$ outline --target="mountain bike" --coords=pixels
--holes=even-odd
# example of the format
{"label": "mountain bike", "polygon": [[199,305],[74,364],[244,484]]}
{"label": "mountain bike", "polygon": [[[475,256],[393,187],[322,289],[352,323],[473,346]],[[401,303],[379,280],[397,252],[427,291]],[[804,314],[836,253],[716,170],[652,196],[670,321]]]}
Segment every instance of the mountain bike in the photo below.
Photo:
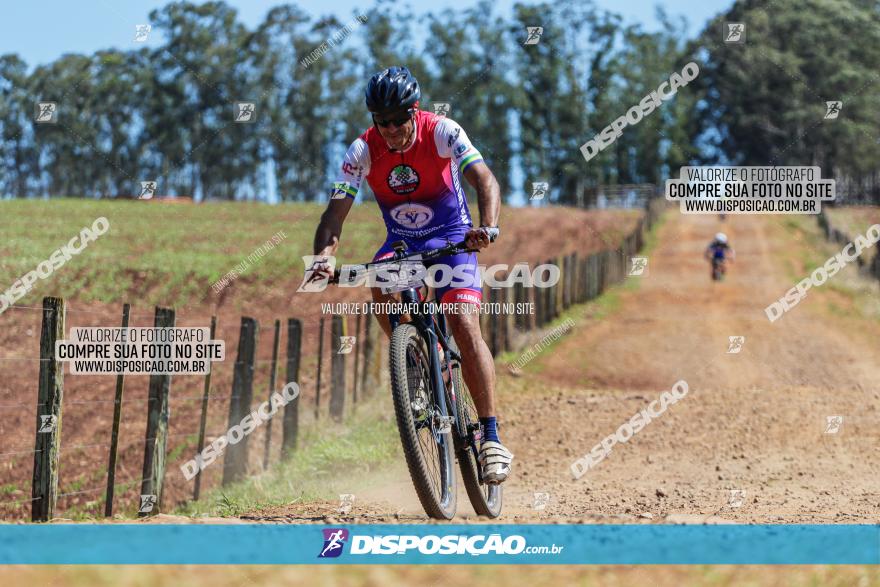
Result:
{"label": "mountain bike", "polygon": [[[408,254],[405,241],[392,243],[394,257],[347,268],[343,281],[352,282],[382,270],[396,276],[393,286],[383,289],[388,293],[400,293],[400,304],[416,311],[409,314],[391,313],[390,369],[392,398],[399,432],[409,472],[421,504],[429,517],[449,520],[456,514],[457,494],[455,463],[457,458],[464,486],[475,513],[495,519],[502,510],[502,485],[485,483],[477,460],[482,430],[472,398],[463,380],[461,365],[462,358],[443,314],[422,295],[424,262],[460,252],[470,251],[463,241],[440,248]],[[339,283],[341,272],[337,270],[330,282]]]}

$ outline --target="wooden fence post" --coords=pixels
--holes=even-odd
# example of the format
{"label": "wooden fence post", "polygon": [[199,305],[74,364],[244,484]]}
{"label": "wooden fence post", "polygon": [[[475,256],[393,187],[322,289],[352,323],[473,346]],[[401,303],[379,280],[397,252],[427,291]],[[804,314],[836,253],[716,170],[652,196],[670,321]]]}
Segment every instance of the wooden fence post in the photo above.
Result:
{"label": "wooden fence post", "polygon": [[537,287],[534,283],[531,292],[535,309],[532,329],[542,328],[545,318],[545,310],[544,308],[546,300],[545,289]]}
{"label": "wooden fence post", "polygon": [[622,246],[612,250],[612,254],[614,269],[614,278],[613,283],[616,284],[620,282],[622,278],[623,271],[622,258]]}
{"label": "wooden fence post", "polygon": [[613,261],[614,273],[613,283],[616,284],[620,282],[622,278],[623,272],[622,257],[623,259],[622,250],[622,246],[616,249],[612,250],[612,257]]}
{"label": "wooden fence post", "polygon": [[355,336],[354,357],[352,389],[352,398],[353,410],[356,405],[358,400],[358,388],[359,376],[358,378],[359,370],[360,356],[358,342],[363,343],[360,332],[361,330],[361,314],[358,314],[356,318],[354,338]]}
{"label": "wooden fence post", "polygon": [[595,252],[594,254],[589,255],[587,259],[586,283],[587,287],[587,302],[595,298],[595,293],[597,282],[597,256]]}
{"label": "wooden fence post", "polygon": [[232,394],[230,401],[227,437],[229,441],[224,462],[223,486],[233,483],[246,475],[248,463],[248,437],[242,434],[237,442],[233,442],[234,438],[232,432],[234,426],[240,428],[240,422],[250,411],[254,371],[255,353],[257,345],[258,325],[255,319],[244,316],[241,320],[240,335],[236,360],[234,367]]}
{"label": "wooden fence post", "polygon": [[316,396],[314,410],[314,416],[316,421],[319,420],[320,412],[321,381],[322,375],[323,349],[325,317],[321,317],[319,321],[319,339],[317,353],[317,366],[316,389]]}
{"label": "wooden fence post", "polygon": [[573,291],[575,282],[575,275],[574,271],[575,265],[573,255],[567,255],[564,257],[565,263],[565,269],[563,273],[564,281],[564,288],[562,292],[562,307],[566,310],[571,307],[572,301],[572,297],[571,292]]}
{"label": "wooden fence post", "polygon": [[32,521],[48,521],[53,518],[57,499],[63,392],[63,363],[56,360],[55,351],[56,341],[64,339],[66,311],[65,303],[62,298],[46,297],[43,301],[43,305],[40,346],[40,359],[36,429],[32,489]]}
{"label": "wooden fence post", "polygon": [[[515,305],[514,309],[519,310],[524,302],[522,292],[522,283],[518,281],[512,285],[512,298]],[[516,311],[513,317],[514,322],[513,329],[514,327],[514,332],[522,330],[524,314],[518,311]]]}
{"label": "wooden fence post", "polygon": [[[120,373],[117,375],[116,384],[115,395],[108,468],[107,475],[107,485],[105,495],[105,509],[104,513],[105,517],[112,517],[118,444],[119,433],[124,385],[124,374]],[[128,328],[130,316],[130,305],[126,303],[123,307],[122,326],[123,329]]]}
{"label": "wooden fence post", "polygon": [[[545,308],[547,312],[545,319],[545,323],[550,323],[557,314],[557,293],[559,286],[559,282],[546,289],[547,301]],[[558,265],[554,259],[548,259],[547,263],[558,267]]]}
{"label": "wooden fence post", "polygon": [[599,288],[597,294],[600,295],[605,291],[607,283],[607,250],[602,250],[599,254],[599,263],[598,267],[599,275]]}
{"label": "wooden fence post", "polygon": [[342,337],[346,336],[346,325],[344,317],[339,315],[333,315],[331,323],[331,392],[329,409],[331,417],[338,422],[342,422],[344,411],[345,389],[345,361],[347,354],[342,352],[343,346]]}
{"label": "wooden fence post", "polygon": [[361,384],[362,396],[366,398],[373,394],[380,384],[380,379],[379,374],[382,367],[381,362],[381,346],[380,342],[381,328],[378,323],[378,319],[369,314],[365,316],[363,355],[363,363],[361,377],[362,381]]}
{"label": "wooden fence post", "polygon": [[[197,446],[197,450],[201,451],[204,446],[209,398],[211,390],[211,375],[213,368],[213,363],[204,380],[199,429],[199,434]],[[193,497],[194,501],[198,501],[200,496],[201,474],[201,465],[196,472]],[[212,316],[210,330],[210,339],[215,340],[217,319],[216,316]]]}
{"label": "wooden fence post", "polygon": [[580,287],[581,291],[580,302],[583,303],[589,300],[589,286],[590,282],[589,278],[590,260],[589,256],[581,260],[581,285]]}
{"label": "wooden fence post", "polygon": [[[286,383],[296,382],[299,386],[299,373],[301,354],[302,322],[292,317],[288,321],[287,330],[288,334],[287,345]],[[299,395],[284,407],[283,426],[282,455],[286,456],[290,454],[296,449],[298,433],[298,413]]]}
{"label": "wooden fence post", "polygon": [[[505,351],[510,351],[514,350],[515,321],[515,317],[514,313],[516,309],[514,291],[512,287],[505,287],[503,294],[502,316],[500,317],[503,321],[504,329],[503,345]],[[506,279],[509,279],[509,272]]]}
{"label": "wooden fence post", "polygon": [[[166,463],[166,453],[169,415],[169,399],[171,376],[166,374],[152,374],[149,381],[148,416],[145,438],[145,448],[140,501],[138,512],[139,518],[160,513]],[[172,309],[155,307],[154,328],[169,328],[175,326],[175,313]]]}
{"label": "wooden fence post", "polygon": [[[281,321],[276,319],[274,325],[273,349],[270,370],[270,374],[267,398],[267,401],[271,402],[272,395],[276,390],[276,386],[277,362],[279,350]],[[272,427],[273,418],[269,418],[266,422],[266,426],[263,461],[263,469],[266,470],[269,464],[270,451]]]}

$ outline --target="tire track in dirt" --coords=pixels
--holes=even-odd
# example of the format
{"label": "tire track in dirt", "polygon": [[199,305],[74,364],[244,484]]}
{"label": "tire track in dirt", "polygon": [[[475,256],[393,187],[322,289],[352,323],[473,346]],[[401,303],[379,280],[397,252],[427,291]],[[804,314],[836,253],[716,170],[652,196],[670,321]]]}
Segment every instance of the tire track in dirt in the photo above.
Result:
{"label": "tire track in dirt", "polygon": [[[576,330],[539,362],[540,375],[532,379],[559,388],[555,397],[524,400],[513,407],[517,415],[504,432],[519,460],[520,485],[550,493],[552,507],[526,518],[634,516],[667,521],[703,520],[710,516],[743,522],[876,522],[880,516],[877,448],[879,352],[869,335],[877,336],[877,325],[865,321],[862,333],[849,330],[822,312],[823,291],[814,291],[796,308],[771,325],[762,309],[793,285],[781,258],[799,248],[775,217],[738,217],[721,226],[714,217],[686,217],[671,212],[637,291],[622,291],[619,310],[606,321]],[[569,465],[679,379],[689,382],[689,394],[576,482],[567,471]],[[712,283],[701,251],[720,227],[727,231],[738,254],[725,283]],[[843,414],[845,423],[838,434],[825,434],[826,416]],[[728,336],[746,336],[741,353],[727,354]],[[741,507],[729,505],[731,490],[744,491]],[[530,429],[537,432],[534,442],[522,442]]]}
{"label": "tire track in dirt", "polygon": [[[763,309],[794,284],[787,263],[801,276],[799,248],[806,245],[775,216],[733,217],[723,225],[713,216],[683,216],[670,210],[644,275],[637,288],[618,288],[619,305],[605,320],[584,316],[570,334],[527,366],[523,377],[513,378],[498,365],[503,438],[516,456],[514,475],[505,486],[505,512],[499,522],[694,522],[805,523],[880,522],[880,487],[878,473],[880,351],[876,342],[880,329],[875,322],[838,319],[822,309],[829,291],[813,290],[799,306],[771,325]],[[259,518],[275,521],[307,522],[328,520],[347,522],[425,521],[402,461],[387,472],[388,482],[358,488],[360,504],[351,515],[337,516],[331,504],[282,508]],[[681,378],[689,383],[688,395],[611,453],[583,478],[572,480],[570,465]],[[726,230],[738,254],[725,282],[713,283],[701,252],[717,230]],[[461,490],[458,521],[477,521]],[[826,416],[844,415],[840,432],[826,435]],[[728,355],[728,336],[746,336],[741,353]],[[549,494],[549,504],[539,511],[532,507],[536,491]],[[742,504],[730,503],[731,491],[740,492]]]}

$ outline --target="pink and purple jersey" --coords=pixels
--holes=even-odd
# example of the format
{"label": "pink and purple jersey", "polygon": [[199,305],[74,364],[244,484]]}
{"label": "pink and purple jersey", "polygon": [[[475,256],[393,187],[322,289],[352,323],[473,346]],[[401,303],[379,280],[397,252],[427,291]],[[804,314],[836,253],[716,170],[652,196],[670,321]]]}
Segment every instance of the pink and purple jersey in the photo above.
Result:
{"label": "pink and purple jersey", "polygon": [[[387,239],[374,256],[375,261],[393,255],[392,242],[399,240],[407,241],[411,252],[442,247],[451,242],[460,241],[472,224],[465,194],[461,184],[461,175],[470,166],[484,159],[471,143],[463,129],[451,119],[417,110],[415,122],[415,141],[405,151],[392,151],[376,129],[371,127],[352,143],[347,151],[330,199],[355,197],[365,178],[375,194],[388,231]],[[427,265],[443,264],[452,267],[465,266],[464,277],[436,290],[436,298],[444,303],[455,302],[480,304],[482,293],[481,277],[475,253],[460,253],[435,260]]]}
{"label": "pink and purple jersey", "polygon": [[340,172],[333,186],[332,198],[355,197],[364,179],[368,182],[375,195],[390,235],[422,239],[461,232],[472,224],[465,194],[461,184],[461,174],[470,166],[483,160],[478,150],[472,145],[463,129],[451,119],[420,110],[415,115],[415,141],[409,148],[403,151],[392,151],[376,129],[372,126],[353,142],[346,153]]}

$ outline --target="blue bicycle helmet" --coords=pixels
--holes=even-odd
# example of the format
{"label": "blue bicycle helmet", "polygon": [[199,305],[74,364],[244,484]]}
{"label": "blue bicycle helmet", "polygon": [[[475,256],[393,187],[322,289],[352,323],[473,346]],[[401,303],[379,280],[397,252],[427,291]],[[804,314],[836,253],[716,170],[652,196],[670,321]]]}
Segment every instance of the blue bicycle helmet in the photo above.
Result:
{"label": "blue bicycle helmet", "polygon": [[419,84],[416,79],[406,67],[393,66],[373,75],[369,81],[365,92],[366,106],[371,113],[382,115],[411,109],[420,99],[421,95]]}

